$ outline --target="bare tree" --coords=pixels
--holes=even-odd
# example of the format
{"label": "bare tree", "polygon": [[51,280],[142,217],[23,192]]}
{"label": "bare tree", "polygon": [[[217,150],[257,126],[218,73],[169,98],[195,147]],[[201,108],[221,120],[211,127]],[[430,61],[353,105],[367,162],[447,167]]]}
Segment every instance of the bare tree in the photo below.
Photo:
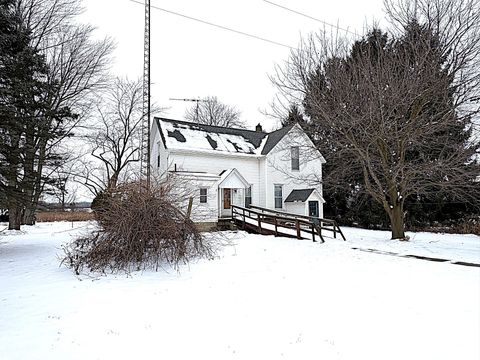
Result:
{"label": "bare tree", "polygon": [[240,119],[240,112],[235,107],[224,104],[219,101],[217,97],[212,96],[204,99],[196,103],[196,104],[186,111],[185,118],[189,121],[209,125],[228,127],[246,128],[246,124]]}
{"label": "bare tree", "polygon": [[[477,0],[453,1],[436,0],[426,2],[416,1],[418,11],[411,13],[402,12],[404,29],[391,38],[374,29],[368,37],[352,46],[346,39],[321,34],[304,42],[300,50],[293,53],[285,68],[277,68],[275,82],[284,95],[302,101],[311,121],[313,138],[325,157],[339,160],[338,166],[333,162],[329,182],[359,175],[366,192],[383,207],[390,219],[393,239],[404,239],[405,198],[444,190],[466,201],[479,202],[468,189],[472,188],[479,168],[472,160],[477,145],[465,136],[466,141],[452,142],[450,138],[454,132],[468,135],[471,130],[471,118],[479,112],[478,96],[480,36],[478,25],[480,14]],[[454,32],[449,27],[452,13],[458,26]],[[429,3],[434,3],[443,11],[429,12]],[[405,1],[400,2],[408,5],[414,2]]]}
{"label": "bare tree", "polygon": [[42,193],[52,196],[56,201],[62,211],[64,211],[77,200],[78,194],[78,190],[80,185],[73,180],[75,173],[74,171],[76,166],[77,158],[72,158],[68,162],[57,168],[48,176],[51,182],[44,190]]}
{"label": "bare tree", "polygon": [[[18,137],[25,145],[22,149],[22,168],[16,175],[16,182],[19,186],[16,205],[19,214],[23,213],[23,223],[33,224],[35,210],[41,193],[51,180],[47,175],[63,164],[63,157],[60,144],[72,135],[72,131],[87,117],[96,91],[105,84],[105,76],[109,63],[109,56],[114,47],[111,39],[92,40],[94,28],[90,26],[77,24],[74,19],[82,10],[77,0],[15,0],[15,7],[21,18],[22,24],[29,33],[29,46],[44,57],[47,67],[46,75],[43,80],[50,85],[51,91],[47,94],[42,94],[42,101],[49,105],[27,115],[31,120],[27,122]],[[20,217],[16,216],[16,227],[20,226],[19,222]]]}
{"label": "bare tree", "polygon": [[130,81],[128,79],[116,78],[111,86],[98,103],[96,107],[96,115],[86,138],[90,148],[90,154],[95,160],[85,165],[82,174],[77,174],[77,178],[83,179],[83,183],[96,195],[101,191],[114,189],[120,181],[132,180],[135,176],[134,165],[139,160],[139,143],[140,129],[142,118],[142,80]]}

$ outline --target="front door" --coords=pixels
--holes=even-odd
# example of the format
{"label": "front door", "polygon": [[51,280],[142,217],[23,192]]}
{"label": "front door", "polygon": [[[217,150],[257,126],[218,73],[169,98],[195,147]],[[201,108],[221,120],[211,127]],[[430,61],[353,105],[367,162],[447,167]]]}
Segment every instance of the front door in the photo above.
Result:
{"label": "front door", "polygon": [[222,195],[221,216],[224,217],[228,217],[232,216],[232,212],[231,212],[230,208],[232,205],[232,189],[222,189]]}
{"label": "front door", "polygon": [[223,201],[224,205],[223,208],[226,209],[230,209],[231,207],[231,189],[227,188],[224,188],[223,191],[224,196],[223,197]]}
{"label": "front door", "polygon": [[309,216],[314,217],[319,217],[319,205],[318,201],[309,201]]}

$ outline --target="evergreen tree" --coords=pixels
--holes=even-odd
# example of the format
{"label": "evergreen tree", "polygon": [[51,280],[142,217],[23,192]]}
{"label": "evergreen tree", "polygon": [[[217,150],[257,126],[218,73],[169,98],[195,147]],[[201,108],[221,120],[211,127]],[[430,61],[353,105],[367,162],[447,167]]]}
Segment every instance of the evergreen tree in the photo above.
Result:
{"label": "evergreen tree", "polygon": [[31,193],[36,180],[42,176],[43,166],[49,162],[59,160],[58,156],[42,151],[42,145],[57,138],[62,135],[62,129],[57,125],[67,117],[72,116],[68,108],[52,108],[50,101],[51,95],[56,89],[56,84],[47,81],[48,70],[44,56],[31,46],[31,32],[24,24],[15,0],[0,0],[0,68],[0,189],[5,193],[9,214],[9,229],[19,229],[22,222],[22,216],[26,209],[31,209]]}
{"label": "evergreen tree", "polygon": [[307,123],[297,104],[291,104],[287,115],[284,119],[283,118],[281,123],[283,127],[298,123],[304,127],[308,124]]}

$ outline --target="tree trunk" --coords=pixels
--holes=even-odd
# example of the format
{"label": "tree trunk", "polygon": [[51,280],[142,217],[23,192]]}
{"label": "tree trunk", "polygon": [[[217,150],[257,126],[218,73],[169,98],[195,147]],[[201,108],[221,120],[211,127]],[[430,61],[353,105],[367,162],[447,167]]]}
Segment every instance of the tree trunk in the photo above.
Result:
{"label": "tree trunk", "polygon": [[111,190],[115,189],[117,185],[118,179],[119,174],[116,172],[114,172],[110,179],[108,181],[107,187],[110,191]]}
{"label": "tree trunk", "polygon": [[14,202],[9,205],[9,230],[20,230],[21,223],[22,217],[22,212],[21,207],[18,206],[18,203]]}
{"label": "tree trunk", "polygon": [[[39,197],[43,189],[44,182],[42,176],[43,166],[45,162],[47,141],[46,137],[41,139],[38,145],[38,155],[36,155],[37,148],[31,146],[27,147],[28,150],[24,166],[25,180],[24,184],[25,200],[25,211],[22,220],[25,225],[35,225],[35,212],[37,208]],[[34,142],[34,136],[29,141]]]}
{"label": "tree trunk", "polygon": [[35,208],[30,208],[31,204],[29,204],[29,205],[25,210],[23,217],[23,221],[25,225],[35,225]]}
{"label": "tree trunk", "polygon": [[391,220],[392,239],[405,239],[405,228],[404,221],[403,206],[400,205],[402,204],[396,204],[389,212],[390,222]]}

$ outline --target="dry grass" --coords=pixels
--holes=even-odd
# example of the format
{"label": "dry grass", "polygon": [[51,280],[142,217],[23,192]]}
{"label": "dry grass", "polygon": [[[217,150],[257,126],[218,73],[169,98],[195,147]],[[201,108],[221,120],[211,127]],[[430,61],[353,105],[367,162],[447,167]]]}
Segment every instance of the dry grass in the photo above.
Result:
{"label": "dry grass", "polygon": [[37,222],[45,222],[66,221],[86,221],[94,219],[94,214],[91,212],[70,212],[54,211],[49,212],[37,212],[36,217]]}
{"label": "dry grass", "polygon": [[452,232],[463,234],[471,234],[480,235],[480,221],[469,221],[458,225],[454,226],[453,230],[455,230]]}
{"label": "dry grass", "polygon": [[441,224],[429,226],[418,226],[412,228],[408,230],[417,232],[422,231],[437,233],[465,234],[469,234],[480,235],[480,218],[474,218],[465,220],[455,224],[447,225],[441,225]]}

